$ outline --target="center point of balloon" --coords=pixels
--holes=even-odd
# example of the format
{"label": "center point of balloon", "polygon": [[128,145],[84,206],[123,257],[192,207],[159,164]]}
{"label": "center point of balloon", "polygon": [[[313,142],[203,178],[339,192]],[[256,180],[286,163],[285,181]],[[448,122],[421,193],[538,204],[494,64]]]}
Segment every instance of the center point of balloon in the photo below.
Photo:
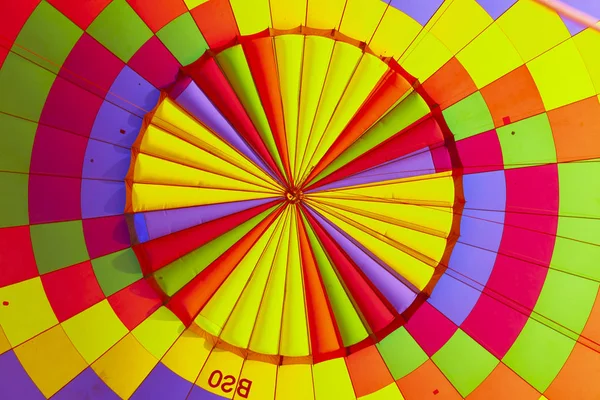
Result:
{"label": "center point of balloon", "polygon": [[289,204],[296,204],[300,202],[301,202],[304,197],[304,195],[301,189],[297,188],[289,188],[286,192],[286,198]]}

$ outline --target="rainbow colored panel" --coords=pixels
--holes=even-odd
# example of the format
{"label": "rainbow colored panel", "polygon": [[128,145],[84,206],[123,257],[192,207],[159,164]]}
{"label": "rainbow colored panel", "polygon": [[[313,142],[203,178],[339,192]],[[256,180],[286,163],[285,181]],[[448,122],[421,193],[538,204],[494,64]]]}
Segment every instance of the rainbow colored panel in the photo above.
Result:
{"label": "rainbow colored panel", "polygon": [[268,400],[600,399],[599,201],[600,188],[600,3],[581,0],[99,0],[14,0],[0,6],[0,399]]}

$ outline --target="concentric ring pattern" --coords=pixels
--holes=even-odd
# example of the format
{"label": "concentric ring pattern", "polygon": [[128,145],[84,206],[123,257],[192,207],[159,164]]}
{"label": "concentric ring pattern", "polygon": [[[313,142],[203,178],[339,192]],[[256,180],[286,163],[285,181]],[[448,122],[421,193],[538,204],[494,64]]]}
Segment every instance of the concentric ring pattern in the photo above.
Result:
{"label": "concentric ring pattern", "polygon": [[[596,399],[600,397],[599,227],[600,33],[580,25],[532,0],[137,0],[8,0],[1,4],[0,25],[0,399],[378,399]],[[600,5],[584,0],[567,1],[599,21]]]}

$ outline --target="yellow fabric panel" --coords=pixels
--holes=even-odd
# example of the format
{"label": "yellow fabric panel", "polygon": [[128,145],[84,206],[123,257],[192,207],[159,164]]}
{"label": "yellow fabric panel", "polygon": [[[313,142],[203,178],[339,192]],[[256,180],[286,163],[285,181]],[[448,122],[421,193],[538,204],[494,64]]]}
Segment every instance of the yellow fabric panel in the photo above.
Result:
{"label": "yellow fabric panel", "polygon": [[582,59],[574,41],[571,39],[534,59],[527,64],[540,93],[546,110],[550,110],[593,96],[596,92],[585,64]]}
{"label": "yellow fabric panel", "polygon": [[49,303],[41,282],[40,277],[35,278],[0,288],[0,298],[4,301],[8,302],[9,306],[0,307],[0,323],[9,342],[14,347],[33,337],[43,331],[57,324],[58,321]]}
{"label": "yellow fabric panel", "polygon": [[[488,14],[475,0],[454,0],[440,16],[436,23],[432,27],[430,31],[433,34],[454,54],[458,52],[489,25],[493,22],[492,18]],[[461,21],[468,21],[468,23],[461,23]]]}
{"label": "yellow fabric panel", "polygon": [[[232,272],[196,317],[195,322],[204,330],[216,336],[220,335],[238,300],[257,265],[260,261],[266,249],[269,248],[273,237],[280,233],[282,224],[278,222],[272,224],[263,234]],[[277,221],[281,221],[281,216],[279,216]]]}
{"label": "yellow fabric panel", "polygon": [[322,138],[324,133],[341,98],[346,88],[354,73],[363,53],[360,49],[344,42],[336,42],[334,47],[325,82],[321,92],[315,116],[314,122],[310,131],[309,138],[304,155],[301,158],[300,178],[306,176],[308,164]]}
{"label": "yellow fabric panel", "polygon": [[382,18],[388,7],[387,1],[373,0],[347,0],[340,27],[340,32],[354,39],[368,43],[372,37]]}
{"label": "yellow fabric panel", "polygon": [[423,82],[428,78],[448,61],[452,58],[453,54],[436,36],[429,32],[423,31],[411,45],[400,59],[399,62],[411,75]]}
{"label": "yellow fabric panel", "polygon": [[600,33],[591,29],[587,29],[576,36],[573,39],[586,66],[588,72],[594,85],[596,93],[600,94]]}
{"label": "yellow fabric panel", "polygon": [[384,74],[388,70],[388,66],[378,58],[369,54],[364,54],[352,76],[350,81],[344,91],[342,97],[337,104],[334,114],[329,121],[321,141],[318,145],[311,159],[307,164],[310,170],[315,163],[322,158],[350,121],[371,93]]}
{"label": "yellow fabric panel", "polygon": [[286,134],[286,138],[290,165],[292,170],[296,164],[297,137],[299,110],[299,101],[305,36],[301,35],[283,35],[274,38],[278,67],[279,79]]}
{"label": "yellow fabric panel", "polygon": [[314,395],[311,364],[293,364],[291,365],[280,365],[278,371],[276,393],[275,399],[298,400],[307,400],[314,399]]}
{"label": "yellow fabric panel", "polygon": [[286,284],[281,332],[280,348],[279,353],[285,356],[306,356],[310,353],[309,345],[307,316],[305,306],[303,279],[301,264],[300,251],[298,239],[299,232],[296,217],[297,214],[294,212],[290,222],[290,240],[288,256],[288,267],[286,279]]}
{"label": "yellow fabric panel", "polygon": [[327,400],[331,399],[342,400],[352,400],[356,398],[344,358],[340,357],[313,365],[313,373],[315,400]]}
{"label": "yellow fabric panel", "polygon": [[388,7],[372,39],[368,45],[375,54],[385,57],[391,57],[397,60],[405,51],[422,29],[422,26],[413,19],[401,11],[393,7]]}
{"label": "yellow fabric panel", "polygon": [[517,2],[506,11],[496,22],[510,40],[525,62],[530,60],[569,38],[570,34],[564,23],[557,13],[547,7],[543,6],[532,0],[522,0]]}
{"label": "yellow fabric panel", "polygon": [[280,190],[270,177],[263,173],[254,171],[249,172],[243,169],[234,163],[228,162],[233,160],[227,160],[218,157],[205,150],[195,146],[151,124],[144,134],[140,146],[140,151],[143,153],[196,168],[260,186],[272,190]]}
{"label": "yellow fabric panel", "polygon": [[88,364],[91,364],[99,357],[128,333],[128,330],[115,313],[106,299],[85,310],[62,323],[63,328],[71,341]]}
{"label": "yellow fabric panel", "polygon": [[275,389],[277,374],[277,365],[253,360],[245,360],[240,377],[248,380],[252,382],[251,389],[246,398],[237,395],[233,396],[235,400],[239,399],[254,400],[273,399],[275,394]]}
{"label": "yellow fabric panel", "polygon": [[186,5],[190,10],[210,0],[184,0],[184,1]]}
{"label": "yellow fabric panel", "polygon": [[273,28],[285,30],[294,28],[305,24],[306,18],[307,0],[270,0],[272,21]]}
{"label": "yellow fabric panel", "polygon": [[152,120],[152,124],[189,142],[216,155],[221,158],[255,175],[266,177],[266,174],[240,153],[217,135],[210,131],[176,105],[171,99],[167,98],[156,108]]}
{"label": "yellow fabric panel", "polygon": [[275,196],[278,192],[254,185],[213,173],[204,171],[173,162],[140,153],[136,159],[133,178],[134,182],[145,183],[154,183],[168,185],[195,186],[196,187],[229,189],[261,193],[270,193]]}
{"label": "yellow fabric panel", "polygon": [[345,5],[347,0],[329,0],[325,1],[321,0],[307,0],[307,26],[312,28],[325,29],[335,29],[339,28]]}
{"label": "yellow fabric panel", "polygon": [[132,331],[137,340],[155,357],[160,359],[183,332],[185,328],[182,322],[170,310],[163,306],[161,306]]}
{"label": "yellow fabric panel", "polygon": [[264,354],[276,355],[279,354],[279,349],[286,279],[288,261],[287,260],[290,243],[290,225],[293,214],[288,212],[285,223],[288,228],[283,230],[281,237],[281,241],[276,253],[271,274],[264,293],[265,298],[270,300],[262,302],[256,320],[249,347],[253,351]]}
{"label": "yellow fabric panel", "polygon": [[77,351],[61,327],[55,326],[14,349],[15,353],[26,372],[43,394],[48,398],[54,394],[74,378],[87,367],[86,362]]}
{"label": "yellow fabric panel", "polygon": [[227,342],[243,348],[248,348],[256,321],[257,315],[262,302],[269,302],[270,298],[263,298],[266,286],[274,261],[277,249],[280,245],[283,230],[290,229],[283,224],[286,220],[286,214],[290,211],[286,210],[283,215],[279,217],[278,225],[274,233],[269,242],[264,249],[262,254],[250,277],[245,281],[246,286],[241,293],[233,310],[227,321],[221,334],[221,338]]}
{"label": "yellow fabric panel", "polygon": [[[229,399],[233,397],[244,359],[237,354],[218,348],[214,348],[196,381],[197,385],[210,392]],[[226,386],[224,391],[221,385],[228,383],[223,378],[229,375],[235,377],[235,384],[229,387]],[[221,371],[221,379],[220,384],[215,386],[220,377],[216,374],[212,373],[216,371]]]}
{"label": "yellow fabric panel", "polygon": [[232,190],[225,190],[209,188],[200,188],[134,183],[132,189],[132,196],[133,212],[137,212],[194,206],[199,205],[213,204],[245,200],[271,198],[274,195],[267,193],[263,193]]}
{"label": "yellow fabric panel", "polygon": [[112,390],[122,398],[129,398],[148,375],[158,362],[135,338],[132,334],[128,334],[96,361],[92,364],[92,368]]}
{"label": "yellow fabric panel", "polygon": [[246,0],[229,0],[232,8],[237,25],[241,35],[251,35],[262,31],[272,26],[271,23],[269,0],[254,0],[250,1]]}
{"label": "yellow fabric panel", "polygon": [[457,54],[457,58],[469,73],[469,74],[479,89],[492,82],[523,64],[521,57],[512,44],[496,23],[494,23]]}
{"label": "yellow fabric panel", "polygon": [[405,400],[401,393],[396,383],[392,383],[382,389],[359,398],[361,400]]}
{"label": "yellow fabric panel", "polygon": [[296,162],[294,166],[293,176],[297,178],[299,174],[302,160],[306,151],[306,146],[309,140],[312,127],[327,74],[328,68],[332,55],[335,42],[329,38],[314,36],[306,37],[303,57],[304,58],[301,82],[299,114],[296,153],[295,158]]}
{"label": "yellow fabric panel", "polygon": [[[354,225],[372,222],[353,213],[349,217],[333,211],[329,208],[317,203],[310,202],[309,204],[314,207],[328,219],[363,245],[369,250],[415,286],[421,290],[425,287],[433,275],[434,267],[406,253],[409,249],[403,248],[403,250],[398,248],[398,244],[394,242],[390,239],[394,239],[391,234],[397,234],[396,231],[387,233],[380,227],[374,230]],[[443,252],[443,243],[431,241],[429,253],[435,255],[439,258],[440,251]],[[407,247],[414,246],[415,240],[411,237],[412,241]]]}
{"label": "yellow fabric panel", "polygon": [[179,337],[165,355],[162,361],[167,367],[180,376],[190,382],[195,382],[199,373],[209,356],[214,346],[213,342],[201,336],[187,328]]}
{"label": "yellow fabric panel", "polygon": [[0,326],[0,355],[11,349],[11,345],[2,328],[2,326]]}

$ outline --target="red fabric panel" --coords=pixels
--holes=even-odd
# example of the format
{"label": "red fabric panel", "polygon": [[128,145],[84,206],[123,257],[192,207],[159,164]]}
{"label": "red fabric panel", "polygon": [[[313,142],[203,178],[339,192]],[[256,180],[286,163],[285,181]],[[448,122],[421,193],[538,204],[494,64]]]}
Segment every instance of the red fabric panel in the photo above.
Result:
{"label": "red fabric panel", "polygon": [[29,226],[13,227],[0,229],[0,263],[0,287],[6,286],[26,280],[38,276],[38,272],[31,243]]}
{"label": "red fabric panel", "polygon": [[317,236],[331,259],[341,278],[348,289],[350,294],[359,308],[367,323],[370,327],[372,332],[376,332],[384,328],[393,321],[395,317],[391,310],[384,302],[381,295],[368,282],[361,274],[351,260],[343,253],[310,213],[305,213]]}
{"label": "red fabric panel", "polygon": [[395,104],[410,87],[410,85],[404,77],[394,71],[388,71],[377,85],[375,90],[371,94],[329,149],[310,174],[306,181],[309,182],[324,169],[361,136],[383,115]]}
{"label": "red fabric panel", "polygon": [[132,330],[148,317],[162,305],[160,297],[148,283],[145,279],[141,279],[116,293],[110,296],[108,300],[113,309],[119,318],[128,329]]}
{"label": "red fabric panel", "polygon": [[149,27],[155,33],[171,21],[186,12],[187,12],[187,8],[183,0],[126,0],[129,4]]}
{"label": "red fabric panel", "polygon": [[457,329],[456,325],[440,312],[428,303],[424,302],[412,316],[408,321],[405,327],[429,357],[436,353],[450,338],[454,334]]}
{"label": "red fabric panel", "polygon": [[243,49],[258,92],[270,126],[281,159],[284,166],[286,174],[290,179],[291,175],[285,128],[283,110],[283,106],[278,78],[278,73],[273,46],[272,37],[267,37],[249,41],[243,44]]}
{"label": "red fabric panel", "polygon": [[502,151],[496,130],[486,132],[456,142],[457,150],[462,164],[464,168],[464,174],[470,174],[500,170],[504,169]]}
{"label": "red fabric panel", "polygon": [[309,187],[310,189],[331,183],[365,170],[422,149],[425,149],[430,146],[438,146],[444,143],[444,139],[443,134],[436,120],[429,114],[393,136],[389,139],[374,148],[323,179],[315,184]]}
{"label": "red fabric panel", "polygon": [[101,12],[110,2],[112,0],[95,0],[91,1],[73,0],[47,0],[53,6],[81,28],[81,29],[85,30]]}
{"label": "red fabric panel", "polygon": [[29,196],[28,194],[30,223],[34,224],[65,221],[72,220],[78,220],[82,218],[81,209],[81,180],[78,178],[67,178],[54,176],[40,175],[30,175],[29,180]]}
{"label": "red fabric panel", "polygon": [[83,311],[101,301],[105,298],[96,278],[90,260],[82,263],[58,270],[42,276],[41,279],[48,299],[59,321],[62,322]]}
{"label": "red fabric panel", "polygon": [[239,33],[233,12],[228,0],[210,0],[198,6],[190,11],[191,14],[208,44],[212,48],[224,47],[232,45],[236,39]]}
{"label": "red fabric panel", "polygon": [[160,89],[168,86],[174,83],[177,77],[180,67],[179,63],[172,54],[162,43],[156,36],[152,36],[135,54],[128,63],[131,68],[155,87]]}
{"label": "red fabric panel", "polygon": [[50,174],[68,177],[81,177],[83,165],[88,139],[84,137],[56,129],[45,126],[39,126],[36,134],[32,151],[30,170],[31,174]]}
{"label": "red fabric panel", "polygon": [[85,240],[88,252],[91,259],[97,258],[126,248],[130,246],[130,236],[126,220],[123,215],[87,219],[82,220]]}
{"label": "red fabric panel", "polygon": [[335,317],[327,296],[309,241],[302,219],[298,213],[297,221],[299,230],[299,240],[305,292],[312,354],[317,357],[324,354],[338,352],[343,347],[341,337],[336,324]]}
{"label": "red fabric panel", "polygon": [[170,299],[167,306],[187,327],[191,324],[196,316],[250,249],[277,217],[282,212],[281,207],[278,211],[271,214],[262,221],[239,241],[216,260],[208,267],[193,279]]}
{"label": "red fabric panel", "polygon": [[230,122],[233,127],[254,149],[258,154],[268,165],[274,171],[278,174],[282,181],[284,180],[280,173],[278,168],[257,131],[246,112],[236,94],[219,68],[215,60],[211,58],[200,65],[190,67],[189,72],[194,81],[212,102],[222,115]]}
{"label": "red fabric panel", "polygon": [[233,214],[165,236],[134,246],[134,250],[138,257],[143,273],[146,275],[156,271],[179,258],[203,245],[245,222],[273,206],[278,202],[273,201],[271,202]]}
{"label": "red fabric panel", "polygon": [[3,6],[2,13],[0,13],[0,45],[10,48],[27,20],[41,0],[15,0],[11,2],[10,6]]}

